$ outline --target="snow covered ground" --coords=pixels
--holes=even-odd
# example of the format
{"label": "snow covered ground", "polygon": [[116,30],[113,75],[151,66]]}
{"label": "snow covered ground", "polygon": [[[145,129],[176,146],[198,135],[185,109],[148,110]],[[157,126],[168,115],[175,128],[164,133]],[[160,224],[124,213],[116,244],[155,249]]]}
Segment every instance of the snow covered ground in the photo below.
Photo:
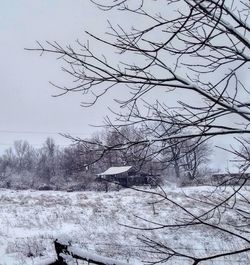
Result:
{"label": "snow covered ground", "polygon": [[[142,228],[155,227],[154,224],[142,220],[138,217],[160,223],[174,223],[183,217],[182,211],[168,201],[162,201],[154,204],[154,209],[152,203],[161,199],[148,193],[139,192],[127,189],[116,192],[72,192],[46,191],[22,191],[0,190],[0,265],[9,265],[36,264],[46,258],[55,257],[53,240],[63,235],[67,235],[72,244],[84,250],[110,257],[134,264],[140,264],[152,258],[150,253],[145,252],[145,246],[140,239],[144,236],[148,236],[172,246],[183,252],[200,256],[215,254],[222,250],[227,251],[233,248],[239,249],[245,244],[233,236],[224,235],[202,226],[196,226],[183,229],[167,229],[148,231],[130,228],[125,225]],[[211,187],[196,187],[180,188],[170,187],[165,189],[168,196],[178,202],[191,211],[202,213],[209,205],[189,198],[194,197],[200,200],[215,189]],[[202,263],[205,264],[250,264],[250,258],[247,254],[215,260],[211,263]],[[235,220],[234,211],[229,209],[223,215],[221,222],[225,221],[233,223],[241,220]],[[216,200],[231,190],[222,190],[217,193]],[[243,191],[245,198],[250,199],[250,189]],[[166,264],[190,264],[172,261]]]}

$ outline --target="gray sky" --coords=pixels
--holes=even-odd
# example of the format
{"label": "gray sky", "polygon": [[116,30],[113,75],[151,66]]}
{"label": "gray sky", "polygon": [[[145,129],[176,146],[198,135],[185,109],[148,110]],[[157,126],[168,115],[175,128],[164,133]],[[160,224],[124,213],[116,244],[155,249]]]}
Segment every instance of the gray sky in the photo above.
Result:
{"label": "gray sky", "polygon": [[26,139],[34,145],[39,145],[44,141],[47,136],[55,137],[58,144],[63,145],[69,142],[65,139],[59,136],[55,133],[62,132],[79,133],[82,137],[87,136],[95,130],[87,125],[101,123],[102,117],[106,106],[102,106],[101,102],[97,108],[87,109],[80,108],[80,95],[71,95],[59,98],[54,98],[51,96],[57,92],[49,83],[49,81],[62,82],[67,81],[65,76],[60,70],[60,66],[54,56],[44,56],[40,57],[38,53],[28,52],[23,49],[26,47],[36,47],[35,41],[56,40],[61,43],[66,44],[72,42],[78,38],[84,37],[83,31],[87,29],[95,32],[99,32],[101,28],[105,29],[106,17],[100,17],[100,11],[88,1],[82,0],[76,0],[72,1],[66,0],[16,0],[10,1],[6,0],[2,0],[0,14],[0,31],[1,35],[0,62],[1,87],[0,94],[0,150],[4,149],[16,139]]}
{"label": "gray sky", "polygon": [[[38,53],[24,51],[25,47],[31,48],[36,46],[35,41],[57,41],[62,44],[68,44],[73,42],[77,39],[85,40],[84,30],[100,34],[106,31],[107,21],[106,13],[100,11],[87,0],[16,0],[1,0],[0,21],[1,44],[0,53],[0,74],[1,78],[0,101],[0,154],[17,139],[25,139],[35,146],[40,146],[47,136],[52,136],[59,145],[67,145],[69,141],[58,135],[59,132],[68,132],[82,137],[86,137],[96,130],[88,124],[101,124],[102,118],[107,112],[107,104],[111,105],[111,99],[103,98],[93,109],[80,108],[81,96],[78,94],[55,98],[51,96],[58,91],[50,85],[49,80],[61,83],[68,82],[67,77],[60,69],[60,63],[52,56],[44,56],[40,57]],[[214,160],[215,167],[227,160],[218,150]],[[128,19],[123,17],[114,17],[113,20]]]}

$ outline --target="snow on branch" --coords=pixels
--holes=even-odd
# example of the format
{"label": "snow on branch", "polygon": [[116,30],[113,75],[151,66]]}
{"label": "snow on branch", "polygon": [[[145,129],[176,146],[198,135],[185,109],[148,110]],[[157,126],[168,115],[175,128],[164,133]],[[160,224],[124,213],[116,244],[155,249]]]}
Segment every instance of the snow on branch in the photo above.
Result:
{"label": "snow on branch", "polygon": [[72,259],[76,259],[86,261],[89,263],[91,263],[99,265],[130,265],[127,263],[123,262],[107,257],[106,257],[92,253],[86,250],[83,250],[79,248],[70,246],[70,243],[65,238],[61,238],[59,239],[58,239],[54,242],[57,255],[58,259],[58,262],[50,264],[48,265],[57,264],[63,264],[63,265],[67,264],[71,264]]}
{"label": "snow on branch", "polygon": [[124,262],[118,261],[114,259],[98,255],[90,252],[86,250],[84,250],[74,247],[69,247],[68,250],[74,258],[81,259],[89,262],[92,263],[100,265],[129,265],[129,264]]}

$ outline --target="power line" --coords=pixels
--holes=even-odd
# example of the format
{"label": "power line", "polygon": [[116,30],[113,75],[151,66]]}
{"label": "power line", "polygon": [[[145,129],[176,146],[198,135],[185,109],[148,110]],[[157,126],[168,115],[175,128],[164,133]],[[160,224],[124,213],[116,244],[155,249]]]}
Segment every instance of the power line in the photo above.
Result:
{"label": "power line", "polygon": [[[10,147],[14,146],[14,141],[12,144],[4,143],[0,143],[0,146],[5,146]],[[71,145],[71,143],[67,144],[56,144],[56,146],[63,147],[67,147]],[[42,147],[43,143],[39,144],[31,144],[31,146],[36,147]]]}
{"label": "power line", "polygon": [[12,146],[14,144],[1,143],[0,144],[0,145],[7,146]]}
{"label": "power line", "polygon": [[9,130],[0,130],[0,133],[18,134],[47,134],[45,135],[52,134],[58,135],[62,134],[77,135],[82,135],[89,136],[89,134],[77,132],[60,132],[38,131],[25,131]]}
{"label": "power line", "polygon": [[[14,145],[14,141],[11,145],[11,143],[0,143],[0,145],[5,146],[13,146]],[[70,143],[68,144],[55,144],[58,146],[65,146],[74,145]],[[40,144],[30,144],[33,146],[42,146],[43,142]]]}

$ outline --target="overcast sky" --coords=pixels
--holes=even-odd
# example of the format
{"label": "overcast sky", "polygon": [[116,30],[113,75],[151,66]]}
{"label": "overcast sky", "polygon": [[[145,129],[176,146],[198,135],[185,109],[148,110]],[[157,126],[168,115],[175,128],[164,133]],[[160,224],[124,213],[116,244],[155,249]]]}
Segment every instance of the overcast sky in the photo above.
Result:
{"label": "overcast sky", "polygon": [[[87,0],[16,0],[1,0],[0,19],[1,46],[0,51],[0,72],[1,78],[0,101],[0,153],[12,144],[14,140],[19,139],[28,140],[33,146],[40,146],[47,136],[55,137],[57,144],[63,146],[70,142],[57,134],[61,132],[75,134],[82,137],[87,137],[96,130],[88,124],[101,124],[103,116],[107,113],[107,108],[111,103],[111,99],[102,99],[95,108],[88,109],[80,107],[81,98],[79,94],[65,96],[56,98],[51,96],[58,92],[48,83],[51,81],[63,83],[68,81],[64,73],[60,71],[60,63],[52,56],[41,56],[37,53],[25,51],[24,48],[31,48],[36,47],[36,41],[57,41],[63,44],[68,44],[73,42],[77,39],[85,40],[84,30],[100,34],[106,30],[107,22],[107,13],[103,13]],[[217,151],[215,166],[219,165],[227,160],[224,155]],[[115,17],[117,21],[127,18]]]}
{"label": "overcast sky", "polygon": [[78,38],[84,38],[83,32],[87,29],[96,32],[100,32],[104,25],[107,18],[100,16],[100,12],[90,1],[82,0],[76,0],[72,1],[66,0],[16,0],[10,1],[6,0],[2,0],[0,12],[0,30],[1,34],[0,65],[1,82],[0,99],[0,149],[4,149],[10,145],[15,139],[26,139],[34,145],[40,145],[48,135],[56,138],[57,143],[61,145],[69,143],[65,139],[56,135],[60,132],[76,133],[84,137],[88,136],[95,130],[87,125],[90,124],[100,124],[106,107],[99,104],[98,108],[86,109],[81,108],[79,95],[71,95],[61,98],[54,98],[51,96],[57,92],[49,83],[49,81],[62,82],[67,81],[65,76],[60,70],[60,65],[53,56],[44,56],[40,57],[38,53],[24,51],[24,47],[36,47],[35,41],[56,40],[61,43],[66,44],[72,42]]}

